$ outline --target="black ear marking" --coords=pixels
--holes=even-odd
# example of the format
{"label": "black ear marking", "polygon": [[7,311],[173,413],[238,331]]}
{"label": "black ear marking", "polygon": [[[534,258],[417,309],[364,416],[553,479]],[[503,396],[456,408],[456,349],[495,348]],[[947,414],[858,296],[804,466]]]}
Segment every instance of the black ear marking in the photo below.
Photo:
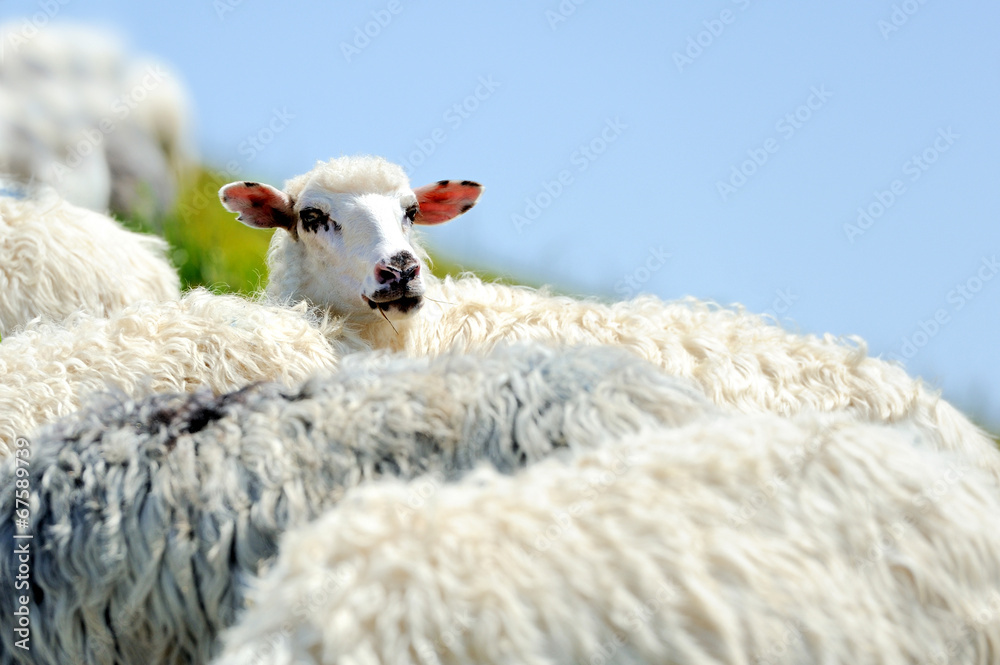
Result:
{"label": "black ear marking", "polygon": [[466,205],[462,207],[461,211],[463,214],[469,210],[474,207],[474,204],[466,204]]}
{"label": "black ear marking", "polygon": [[436,183],[440,187],[445,187],[449,185],[451,181],[449,180],[441,180]]}
{"label": "black ear marking", "polygon": [[480,187],[482,186],[478,183],[473,181],[467,180],[462,180],[461,185],[468,187]]}
{"label": "black ear marking", "polygon": [[248,188],[254,188],[259,187],[259,183],[255,182],[249,182],[245,181],[244,180],[243,185]]}

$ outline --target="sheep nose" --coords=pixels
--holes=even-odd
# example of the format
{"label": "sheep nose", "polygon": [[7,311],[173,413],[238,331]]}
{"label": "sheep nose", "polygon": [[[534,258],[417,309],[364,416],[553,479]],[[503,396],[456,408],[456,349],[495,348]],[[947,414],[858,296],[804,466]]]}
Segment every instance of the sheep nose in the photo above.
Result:
{"label": "sheep nose", "polygon": [[396,284],[394,283],[406,284],[419,276],[420,270],[419,262],[414,258],[410,257],[405,261],[401,261],[394,257],[390,262],[380,261],[375,267],[374,273],[376,280],[379,284]]}

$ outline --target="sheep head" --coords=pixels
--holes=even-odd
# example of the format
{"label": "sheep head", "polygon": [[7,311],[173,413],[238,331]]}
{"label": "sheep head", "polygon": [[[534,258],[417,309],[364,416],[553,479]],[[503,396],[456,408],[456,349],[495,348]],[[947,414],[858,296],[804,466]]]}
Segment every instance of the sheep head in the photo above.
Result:
{"label": "sheep head", "polygon": [[412,190],[403,169],[378,157],[346,157],[319,163],[311,172],[288,181],[283,190],[257,182],[235,182],[222,187],[219,193],[224,208],[238,214],[238,220],[254,228],[281,228],[289,237],[281,240],[289,249],[279,260],[297,262],[294,292],[279,295],[303,298],[340,314],[363,319],[371,317],[399,319],[409,316],[424,303],[424,254],[412,237],[412,225],[432,225],[449,221],[473,207],[482,193],[482,187],[473,181],[444,180]]}

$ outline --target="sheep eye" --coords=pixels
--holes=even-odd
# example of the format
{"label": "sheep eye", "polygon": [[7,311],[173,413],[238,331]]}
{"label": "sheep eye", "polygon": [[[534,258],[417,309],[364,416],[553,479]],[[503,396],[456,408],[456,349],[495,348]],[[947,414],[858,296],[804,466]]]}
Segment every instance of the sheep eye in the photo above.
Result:
{"label": "sheep eye", "polygon": [[413,204],[406,209],[405,214],[405,218],[411,223],[413,222],[418,212],[418,208],[417,204]]}
{"label": "sheep eye", "polygon": [[329,226],[332,222],[335,231],[340,229],[339,224],[335,221],[330,219],[328,214],[317,208],[305,208],[300,211],[299,216],[304,230],[310,232],[317,232],[321,226],[325,232],[329,230]]}

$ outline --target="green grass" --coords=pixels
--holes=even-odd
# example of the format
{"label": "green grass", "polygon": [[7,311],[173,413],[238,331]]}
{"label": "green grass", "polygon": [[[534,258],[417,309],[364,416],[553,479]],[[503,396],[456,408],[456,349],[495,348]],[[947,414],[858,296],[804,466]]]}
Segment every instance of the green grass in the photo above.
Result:
{"label": "green grass", "polygon": [[204,286],[220,292],[254,293],[261,287],[266,276],[264,258],[273,231],[250,228],[237,222],[234,215],[222,208],[216,192],[228,181],[204,168],[191,176],[181,191],[175,209],[155,225],[143,219],[122,220],[125,225],[135,230],[154,232],[167,240],[171,247],[171,258],[178,271],[184,288]]}

